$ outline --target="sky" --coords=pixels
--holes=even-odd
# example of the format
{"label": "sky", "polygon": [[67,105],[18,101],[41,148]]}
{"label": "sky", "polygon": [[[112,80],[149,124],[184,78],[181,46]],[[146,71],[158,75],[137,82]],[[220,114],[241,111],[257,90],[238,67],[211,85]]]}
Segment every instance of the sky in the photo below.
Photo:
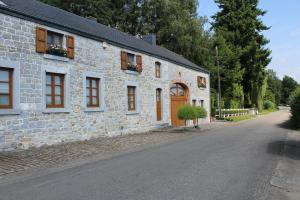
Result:
{"label": "sky", "polygon": [[[269,30],[263,33],[270,42],[268,45],[272,52],[272,61],[267,68],[275,70],[277,74],[281,79],[284,75],[290,76],[300,83],[300,0],[260,0],[259,8],[267,11],[267,13],[262,19],[265,24],[272,28]],[[214,2],[214,0],[199,0],[199,5],[198,14],[201,16],[205,16],[210,17],[218,11],[218,7]]]}

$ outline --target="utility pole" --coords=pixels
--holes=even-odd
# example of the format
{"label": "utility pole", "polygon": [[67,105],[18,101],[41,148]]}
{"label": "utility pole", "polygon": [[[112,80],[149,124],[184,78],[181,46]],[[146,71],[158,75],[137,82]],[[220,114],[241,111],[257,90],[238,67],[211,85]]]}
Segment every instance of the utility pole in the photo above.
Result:
{"label": "utility pole", "polygon": [[220,73],[219,58],[218,46],[216,46],[216,57],[217,61],[218,75],[218,104],[219,118],[221,118],[222,111],[221,108],[221,88]]}

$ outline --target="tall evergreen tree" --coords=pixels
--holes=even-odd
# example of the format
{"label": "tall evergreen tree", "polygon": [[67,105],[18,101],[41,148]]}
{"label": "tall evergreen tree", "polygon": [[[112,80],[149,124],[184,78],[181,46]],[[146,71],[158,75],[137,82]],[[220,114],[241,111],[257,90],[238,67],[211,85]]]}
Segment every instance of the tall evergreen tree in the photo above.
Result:
{"label": "tall evergreen tree", "polygon": [[234,51],[238,56],[243,74],[242,84],[244,92],[246,106],[250,106],[254,105],[261,109],[262,109],[264,90],[264,85],[266,82],[266,67],[270,61],[269,57],[271,52],[264,46],[269,42],[263,37],[262,31],[269,29],[263,23],[260,18],[266,14],[266,12],[259,9],[258,6],[258,0],[215,0],[221,10],[213,17],[215,21],[213,27],[216,33],[222,35],[229,46],[231,46]]}

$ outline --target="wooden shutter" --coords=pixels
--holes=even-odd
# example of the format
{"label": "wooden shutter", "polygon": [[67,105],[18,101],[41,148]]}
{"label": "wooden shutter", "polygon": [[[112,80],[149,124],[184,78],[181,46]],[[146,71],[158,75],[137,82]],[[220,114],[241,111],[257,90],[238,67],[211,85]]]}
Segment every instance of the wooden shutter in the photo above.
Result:
{"label": "wooden shutter", "polygon": [[197,78],[197,83],[199,89],[201,86],[201,77],[199,75]]}
{"label": "wooden shutter", "polygon": [[36,52],[41,53],[45,53],[47,48],[47,30],[43,28],[39,27],[36,27]]}
{"label": "wooden shutter", "polygon": [[127,52],[123,51],[121,51],[121,69],[123,70],[127,70],[128,68],[128,59]]}
{"label": "wooden shutter", "polygon": [[142,56],[140,55],[136,55],[136,58],[137,70],[140,74],[141,73],[143,69],[142,68]]}
{"label": "wooden shutter", "polygon": [[71,59],[74,59],[74,46],[75,48],[74,41],[74,37],[72,36],[67,36],[67,57]]}

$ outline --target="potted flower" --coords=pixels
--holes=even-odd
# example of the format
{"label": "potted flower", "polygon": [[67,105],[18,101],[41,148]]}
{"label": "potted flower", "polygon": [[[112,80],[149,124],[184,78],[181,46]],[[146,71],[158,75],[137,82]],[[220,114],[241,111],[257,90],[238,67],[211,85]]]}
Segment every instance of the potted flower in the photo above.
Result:
{"label": "potted flower", "polygon": [[47,47],[46,53],[57,56],[66,57],[67,57],[67,50],[64,48],[58,45],[51,44],[48,48]]}

